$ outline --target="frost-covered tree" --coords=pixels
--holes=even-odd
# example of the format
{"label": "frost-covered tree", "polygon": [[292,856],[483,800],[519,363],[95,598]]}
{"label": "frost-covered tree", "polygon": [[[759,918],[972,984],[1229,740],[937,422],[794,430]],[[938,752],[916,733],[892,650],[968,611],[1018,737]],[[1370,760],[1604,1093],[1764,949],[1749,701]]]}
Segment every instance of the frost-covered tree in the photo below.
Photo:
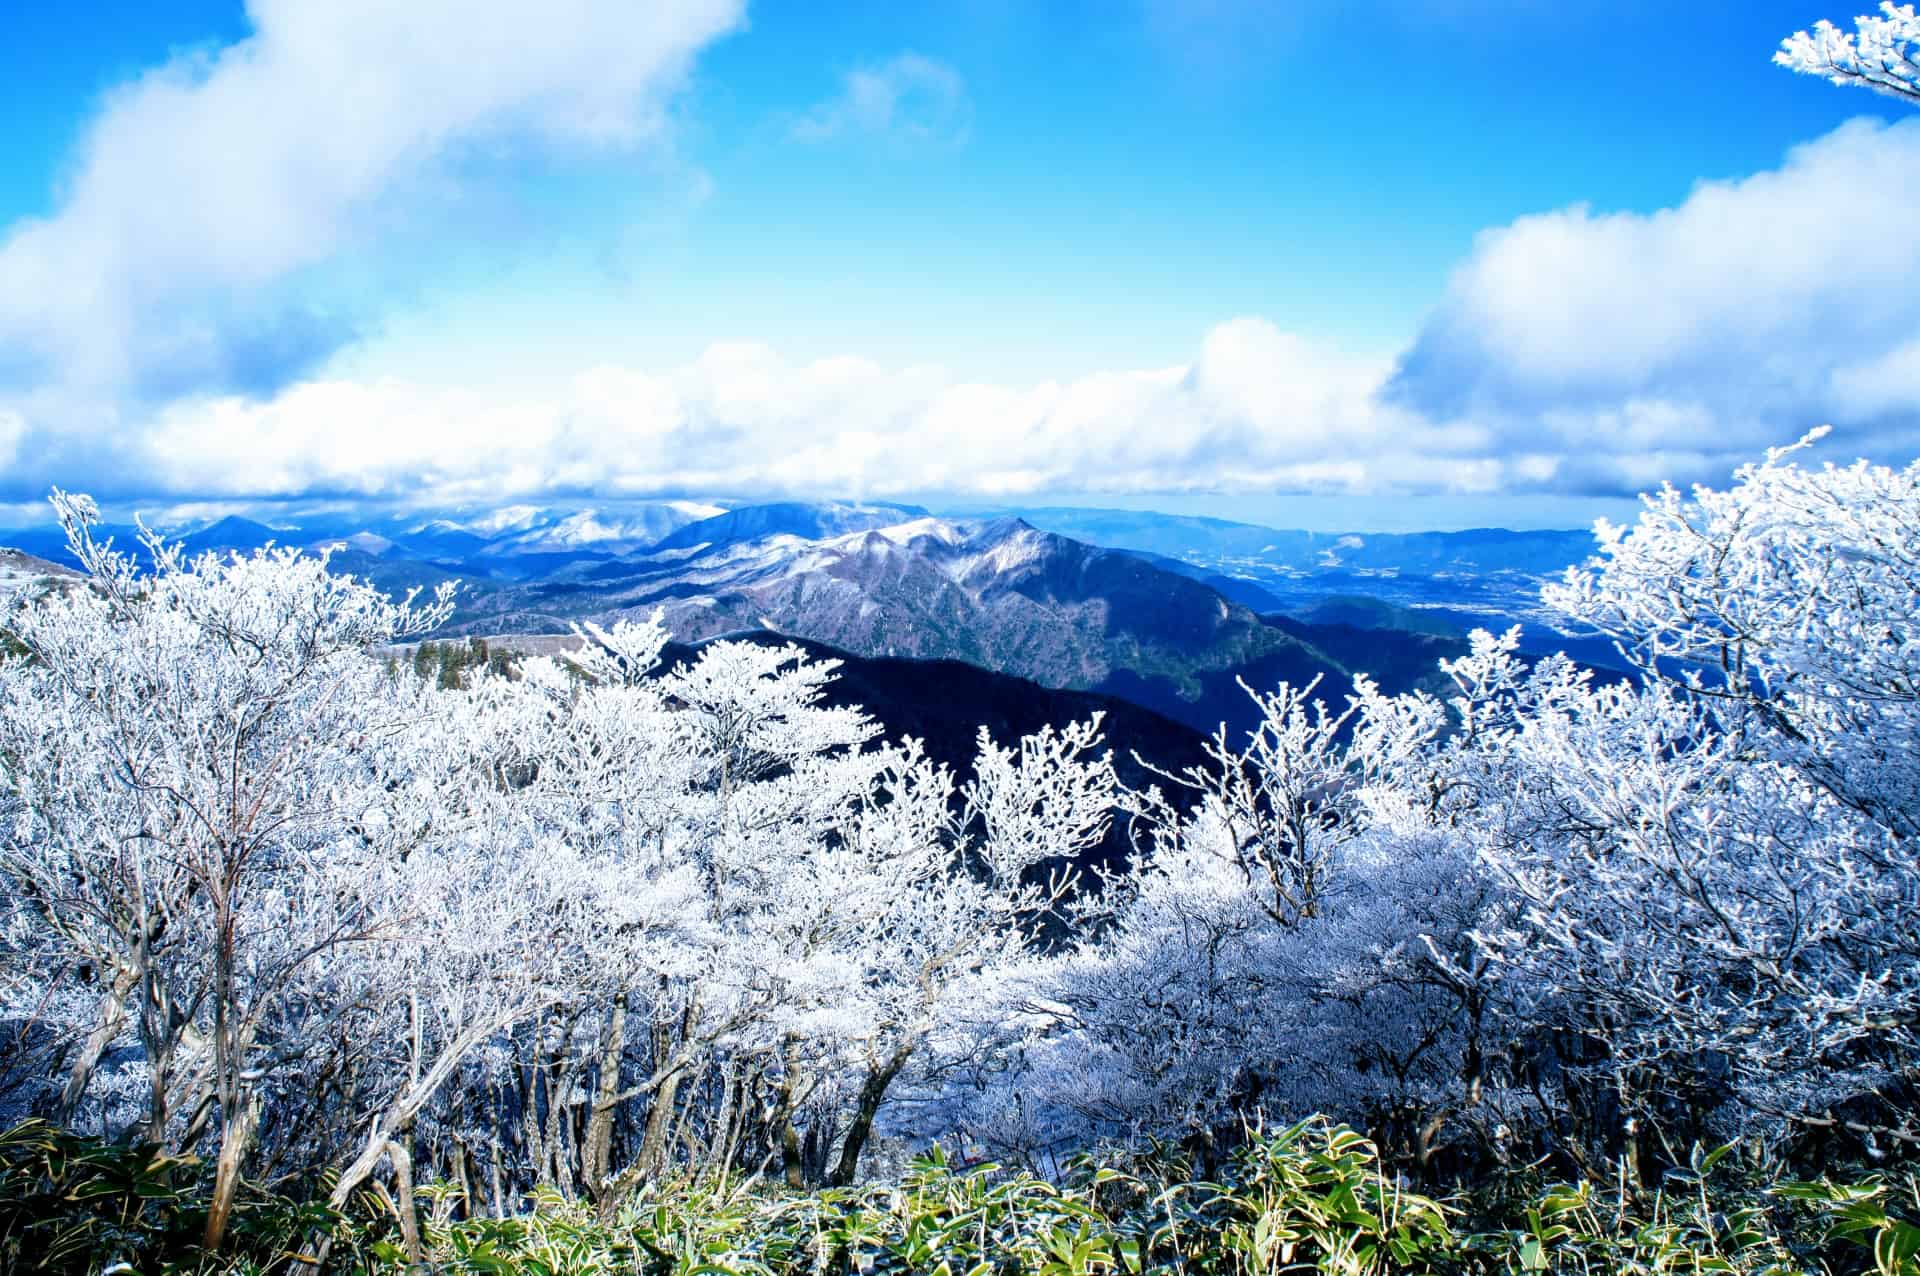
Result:
{"label": "frost-covered tree", "polygon": [[415,1170],[487,1183],[493,1209],[535,1183],[601,1200],[689,1155],[771,1154],[806,1176],[851,1178],[895,1077],[924,1056],[959,994],[1020,959],[1065,879],[1033,875],[1097,842],[1116,798],[1095,723],[1045,732],[1005,748],[983,736],[976,771],[963,783],[910,742],[878,748],[865,714],[823,702],[835,665],[755,643],[719,643],[663,673],[658,623],[588,626],[567,664],[531,659],[509,673],[478,665],[456,682],[411,674],[374,654],[400,635],[444,620],[447,598],[420,609],[329,571],[325,560],[283,551],[192,558],[150,536],[151,571],[91,540],[91,503],[55,496],[89,576],[86,587],[20,602],[3,620],[14,645],[0,665],[4,1008],[45,1078],[8,1100],[217,1154],[215,1236],[242,1168],[337,1169],[336,1204],[384,1168],[407,1199]]}
{"label": "frost-covered tree", "polygon": [[1117,798],[1115,775],[1103,753],[1098,717],[1057,731],[1046,728],[1011,747],[1000,746],[982,729],[971,780],[956,795],[951,775],[925,758],[915,741],[892,753],[874,791],[839,844],[860,863],[875,905],[866,922],[860,981],[866,1004],[861,1021],[848,1025],[842,1039],[857,1056],[858,1088],[828,1179],[850,1183],[881,1103],[902,1071],[915,1061],[937,1074],[943,1063],[940,1037],[951,1022],[977,1018],[1025,961],[1044,921],[1075,883],[1070,864],[1103,837]]}
{"label": "frost-covered tree", "polygon": [[658,914],[672,904],[642,888],[609,900],[603,866],[530,815],[524,792],[528,776],[545,763],[527,694],[505,679],[478,675],[464,692],[435,691],[433,729],[415,742],[411,782],[433,798],[419,808],[424,820],[405,859],[388,864],[379,899],[388,921],[374,943],[353,945],[337,953],[330,999],[334,1030],[345,1038],[332,1085],[354,1084],[345,1111],[326,1112],[324,1099],[313,1104],[314,1129],[350,1118],[332,1202],[342,1205],[384,1158],[393,1158],[403,1192],[408,1186],[408,1136],[430,1105],[442,1102],[472,1060],[503,1033],[588,986],[598,956],[631,939],[626,931],[665,929],[674,923]]}
{"label": "frost-covered tree", "polygon": [[[1253,692],[1260,725],[1141,792],[1120,792],[1096,720],[1002,744],[983,734],[969,772],[958,775],[828,696],[836,666],[786,646],[717,641],[666,669],[658,621],[585,627],[565,660],[477,663],[452,681],[378,657],[399,633],[438,622],[447,604],[396,603],[298,553],[189,558],[151,538],[152,571],[91,541],[92,505],[57,495],[88,582],[9,605],[0,668],[0,1014],[8,1023],[0,1102],[216,1155],[219,1218],[242,1171],[337,1171],[335,1201],[386,1175],[406,1220],[417,1177],[457,1184],[463,1209],[507,1212],[535,1187],[615,1205],[634,1186],[688,1164],[775,1170],[797,1183],[851,1181],[873,1146],[952,1137],[1039,1161],[1104,1137],[1181,1136],[1204,1157],[1245,1119],[1325,1110],[1367,1126],[1401,1163],[1435,1175],[1514,1155],[1651,1170],[1694,1136],[1836,1124],[1911,1142],[1920,1051],[1920,636],[1920,466],[1805,469],[1788,449],[1739,472],[1729,489],[1655,493],[1633,528],[1600,527],[1598,557],[1545,595],[1566,617],[1613,637],[1634,675],[1604,679],[1564,658],[1523,659],[1516,634],[1479,634],[1441,670],[1451,694],[1386,696],[1364,678],[1340,709],[1297,687]],[[1133,862],[1086,885],[1070,871],[1120,810],[1132,821]]]}
{"label": "frost-covered tree", "polygon": [[1632,1167],[1708,1132],[1765,1132],[1830,1121],[1830,1107],[1870,1101],[1893,1126],[1909,1118],[1920,1008],[1920,873],[1910,853],[1920,806],[1920,638],[1920,468],[1801,468],[1785,450],[1739,472],[1731,489],[1657,493],[1634,528],[1600,527],[1600,557],[1546,594],[1563,615],[1614,637],[1637,675],[1602,680],[1563,657],[1521,659],[1517,633],[1474,635],[1469,652],[1442,665],[1452,697],[1382,697],[1366,684],[1342,712],[1295,688],[1257,697],[1265,720],[1241,749],[1216,738],[1210,762],[1132,799],[1142,838],[1139,862],[1087,906],[1093,924],[1073,950],[1024,972],[1028,1035],[1004,1056],[1013,1080],[987,1086],[967,1119],[1017,1150],[1137,1130],[1200,1132],[1250,1111],[1328,1110],[1370,1125],[1387,1145],[1425,1162],[1453,1135],[1503,1156],[1502,1138],[1525,1138],[1590,1169],[1621,1153]]}
{"label": "frost-covered tree", "polygon": [[1139,859],[1081,907],[1087,937],[1068,954],[1030,966],[1022,975],[1032,1030],[1006,1088],[972,1117],[982,1141],[1030,1147],[1138,1132],[1184,1132],[1203,1138],[1229,1114],[1330,1110],[1376,1125],[1399,1122],[1410,1156],[1429,1158],[1443,1124],[1485,1100],[1492,977],[1470,934],[1496,914],[1497,892],[1464,840],[1436,823],[1435,753],[1444,709],[1428,696],[1386,697],[1364,678],[1344,712],[1312,700],[1310,686],[1253,694],[1263,719],[1241,747],[1218,734],[1208,763],[1165,778],[1170,787],[1133,796]]}
{"label": "frost-covered tree", "polygon": [[6,818],[0,853],[11,955],[36,965],[46,995],[68,1009],[62,1111],[76,1110],[108,1049],[126,1032],[137,1038],[146,1091],[139,1122],[150,1138],[181,1144],[214,1127],[218,1174],[207,1236],[217,1242],[276,1071],[300,1050],[280,1037],[290,997],[317,958],[343,945],[370,940],[386,925],[377,882],[410,848],[424,823],[410,775],[409,742],[422,725],[418,698],[392,692],[367,648],[445,619],[447,597],[420,609],[328,572],[324,560],[271,549],[247,558],[188,560],[179,547],[149,535],[150,573],[92,537],[98,514],[89,500],[55,492],[54,503],[89,585],[16,604],[4,620],[21,653],[0,659],[0,791]]}
{"label": "frost-covered tree", "polygon": [[[710,991],[704,1007],[694,990],[702,981],[715,983],[726,945],[701,869],[707,801],[703,778],[712,764],[698,746],[693,719],[670,705],[653,675],[667,633],[655,622],[586,628],[584,648],[570,657],[572,676],[548,660],[528,663],[519,684],[537,721],[528,728],[529,777],[520,802],[578,860],[600,932],[579,936],[581,964],[565,1000],[554,1004],[546,1041],[535,1046],[545,1061],[528,1069],[528,1108],[537,1107],[536,1080],[547,1089],[547,1112],[529,1140],[541,1180],[572,1181],[559,1126],[571,1070],[592,1065],[596,1078],[576,1147],[580,1183],[605,1204],[616,1176],[613,1141],[620,1110],[652,1095],[647,1137],[633,1155],[633,1164],[653,1171],[664,1156],[665,1117],[680,1079],[743,1011],[738,1003],[722,1008]],[[630,1048],[637,1033],[650,1048],[676,1038],[641,1064]]]}
{"label": "frost-covered tree", "polygon": [[548,661],[527,661],[510,690],[520,698],[512,731],[531,759],[514,800],[540,830],[579,858],[603,914],[627,919],[579,942],[583,962],[566,995],[549,1002],[472,1081],[510,1102],[439,1113],[436,1134],[457,1145],[520,1154],[499,1176],[589,1193],[609,1209],[620,1191],[665,1170],[691,1146],[717,1162],[771,1155],[791,1179],[850,1179],[895,1079],[922,1057],[961,985],[1024,953],[1034,922],[1058,891],[1028,878],[1035,864],[1074,856],[1098,838],[1115,798],[1092,724],[1038,735],[1007,749],[983,739],[975,777],[964,785],[911,742],[878,747],[864,713],[822,703],[835,666],[788,647],[721,641],[670,671],[656,668],[666,633],[655,623],[585,627],[568,676]]}
{"label": "frost-covered tree", "polygon": [[1821,76],[1838,85],[1855,85],[1920,104],[1920,14],[1913,5],[1881,0],[1879,17],[1864,15],[1856,18],[1856,32],[1846,33],[1824,18],[1809,31],[1802,30],[1787,38],[1774,56],[1775,63],[1796,72]]}
{"label": "frost-covered tree", "polygon": [[1638,683],[1599,687],[1564,665],[1506,679],[1518,709],[1498,735],[1479,825],[1486,856],[1526,905],[1527,922],[1493,942],[1508,960],[1563,991],[1604,1041],[1616,1074],[1661,1090],[1689,1081],[1743,1112],[1814,1118],[1829,1104],[1881,1090],[1897,1119],[1920,1044],[1920,869],[1912,855],[1920,818],[1920,637],[1920,467],[1801,468],[1784,449],[1739,472],[1731,489],[1656,493],[1633,529],[1601,527],[1601,559],[1546,594],[1566,614],[1614,636],[1641,673]]}

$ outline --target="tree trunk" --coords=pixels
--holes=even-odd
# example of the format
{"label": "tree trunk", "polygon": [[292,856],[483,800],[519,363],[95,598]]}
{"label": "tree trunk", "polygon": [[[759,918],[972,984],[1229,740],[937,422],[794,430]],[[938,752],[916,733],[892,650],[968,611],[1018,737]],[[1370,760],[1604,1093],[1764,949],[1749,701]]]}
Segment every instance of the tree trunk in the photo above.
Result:
{"label": "tree trunk", "polygon": [[627,1008],[627,994],[623,990],[614,998],[602,1040],[598,1082],[582,1145],[582,1178],[603,1219],[611,1220],[614,1200],[611,1184],[612,1139],[619,1102],[621,1065],[624,1053],[624,1031]]}
{"label": "tree trunk", "polygon": [[415,1204],[411,1156],[403,1141],[390,1141],[385,1148],[394,1169],[397,1195],[396,1214],[408,1263],[416,1268],[423,1264],[424,1258]]}
{"label": "tree trunk", "polygon": [[250,1035],[245,1029],[236,976],[236,919],[228,882],[222,881],[211,892],[216,935],[213,988],[213,1045],[214,1090],[218,1097],[222,1125],[213,1191],[203,1239],[204,1249],[215,1252],[222,1242],[240,1180],[240,1168],[251,1136],[256,1104],[243,1074]]}
{"label": "tree trunk", "polygon": [[570,1088],[569,1080],[571,1055],[564,1044],[572,1037],[570,1022],[552,1054],[547,1079],[546,1141],[551,1163],[551,1185],[565,1197],[573,1197],[571,1157],[566,1136],[566,1096]]}
{"label": "tree trunk", "polygon": [[172,1022],[173,1011],[157,974],[143,953],[144,964],[140,975],[141,993],[139,1034],[149,1070],[149,1087],[145,1131],[147,1140],[164,1146],[168,1144],[167,1128],[171,1114],[170,1089],[173,1082],[173,1058],[178,1039],[177,1026]]}
{"label": "tree trunk", "polygon": [[886,1091],[911,1057],[911,1047],[903,1043],[879,1068],[870,1068],[861,1088],[854,1116],[842,1145],[839,1161],[828,1179],[829,1185],[837,1187],[850,1185],[855,1179],[859,1159]]}
{"label": "tree trunk", "polygon": [[752,1094],[758,1086],[759,1076],[758,1071],[750,1071],[737,1079],[734,1085],[734,1097],[730,1122],[726,1129],[726,1136],[719,1168],[724,1173],[730,1169],[733,1161],[740,1156],[746,1141]]}
{"label": "tree trunk", "polygon": [[719,1105],[711,1120],[704,1155],[705,1162],[722,1176],[726,1173],[732,1158],[731,1132],[735,1121],[735,1106],[738,1094],[738,1087],[730,1069],[722,1069],[718,1080],[719,1092]]}
{"label": "tree trunk", "polygon": [[670,1136],[677,1107],[677,1094],[686,1074],[684,1069],[673,1072],[658,1084],[648,1112],[640,1149],[635,1162],[639,1174],[649,1181],[664,1172],[670,1156]]}
{"label": "tree trunk", "polygon": [[496,1219],[503,1220],[507,1217],[505,1194],[503,1161],[501,1141],[497,1129],[491,1139],[490,1178],[490,1187],[493,1214]]}
{"label": "tree trunk", "polygon": [[126,1021],[126,999],[137,981],[137,970],[129,965],[119,971],[104,994],[98,1020],[73,1061],[59,1101],[57,1112],[60,1123],[70,1126],[99,1061],[106,1049],[119,1034]]}
{"label": "tree trunk", "polygon": [[472,1169],[472,1159],[468,1146],[463,1142],[456,1142],[453,1158],[454,1176],[459,1187],[462,1218],[470,1219],[476,1216]]}
{"label": "tree trunk", "polygon": [[782,1075],[776,1092],[779,1099],[774,1125],[782,1160],[784,1180],[788,1187],[797,1190],[806,1187],[806,1168],[802,1139],[794,1120],[800,1096],[793,1039],[789,1038],[782,1043]]}
{"label": "tree trunk", "polygon": [[523,1148],[536,1185],[544,1186],[549,1179],[548,1158],[540,1113],[539,1103],[543,1073],[539,1043],[540,1034],[537,1030],[527,1060],[521,1069],[523,1081],[519,1115]]}
{"label": "tree trunk", "polygon": [[240,1183],[240,1171],[251,1144],[259,1113],[258,1102],[250,1094],[237,1102],[237,1111],[224,1114],[212,1196],[203,1238],[203,1247],[209,1251],[216,1251],[223,1240]]}
{"label": "tree trunk", "polygon": [[784,1181],[787,1187],[797,1190],[803,1189],[806,1185],[804,1159],[800,1135],[793,1119],[791,1107],[783,1104],[778,1126]]}

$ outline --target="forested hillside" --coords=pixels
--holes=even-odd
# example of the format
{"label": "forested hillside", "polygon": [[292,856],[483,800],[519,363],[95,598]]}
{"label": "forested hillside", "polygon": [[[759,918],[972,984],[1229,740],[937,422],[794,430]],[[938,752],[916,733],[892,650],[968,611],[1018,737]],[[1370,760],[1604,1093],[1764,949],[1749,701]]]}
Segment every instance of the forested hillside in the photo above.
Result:
{"label": "forested hillside", "polygon": [[[1735,1142],[1756,1166],[1819,1148],[1873,1159],[1920,1139],[1911,1085],[1920,1019],[1920,870],[1916,870],[1920,468],[1804,469],[1780,453],[1720,492],[1662,493],[1546,601],[1614,638],[1640,678],[1600,682],[1568,660],[1520,661],[1513,637],[1482,633],[1437,667],[1447,690],[1387,693],[1362,676],[1339,704],[1297,685],[1251,687],[1261,727],[1138,762],[1126,754],[1139,714],[1039,724],[1020,705],[994,705],[980,672],[901,662],[858,667],[859,691],[891,699],[903,679],[924,678],[947,697],[900,725],[943,740],[939,756],[854,707],[832,661],[770,640],[672,649],[658,623],[591,627],[563,657],[478,661],[448,679],[374,652],[445,617],[448,597],[399,603],[292,550],[195,557],[155,539],[150,571],[93,543],[90,501],[56,496],[88,586],[14,597],[0,671],[5,1109],[98,1136],[202,1153],[214,1169],[206,1238],[217,1241],[248,1177],[314,1184],[337,1209],[382,1180],[408,1205],[426,1181],[450,1183],[455,1215],[512,1213],[542,1190],[594,1202],[608,1219],[631,1194],[690,1171],[767,1171],[793,1188],[847,1183],[929,1145],[1051,1172],[1082,1148],[1172,1139],[1206,1172],[1256,1124],[1324,1112],[1369,1134],[1390,1172],[1437,1191],[1521,1166],[1654,1185],[1701,1145]],[[1118,827],[1132,856],[1076,878],[1074,866]],[[949,764],[960,717],[994,721],[959,767]]]}

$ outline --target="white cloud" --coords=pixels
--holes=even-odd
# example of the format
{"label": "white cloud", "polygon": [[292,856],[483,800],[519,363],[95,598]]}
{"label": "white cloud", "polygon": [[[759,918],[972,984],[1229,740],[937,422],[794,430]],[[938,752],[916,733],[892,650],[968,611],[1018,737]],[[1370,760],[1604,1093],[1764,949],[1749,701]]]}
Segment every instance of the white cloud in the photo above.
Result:
{"label": "white cloud", "polygon": [[1570,456],[1560,478],[1590,486],[1638,486],[1652,464],[1688,464],[1675,478],[1712,471],[1828,420],[1853,428],[1842,435],[1904,447],[1920,428],[1920,235],[1915,235],[1915,209],[1920,208],[1920,120],[1889,126],[1858,120],[1790,152],[1782,167],[1737,181],[1702,183],[1681,205],[1651,214],[1596,214],[1583,206],[1527,218],[1483,234],[1401,364],[1390,392],[1395,401],[1429,416],[1479,421],[1493,431],[1499,451],[1541,442]]}
{"label": "white cloud", "polygon": [[19,413],[0,410],[0,469],[4,469],[13,463],[27,432],[27,421]]}
{"label": "white cloud", "polygon": [[1001,495],[1071,488],[1098,491],[1349,489],[1384,483],[1483,490],[1500,482],[1504,468],[1475,453],[1484,441],[1472,431],[1431,425],[1374,398],[1391,360],[1347,357],[1254,318],[1212,329],[1188,364],[1016,386],[958,380],[937,367],[887,368],[853,357],[795,364],[759,343],[717,343],[687,367],[661,372],[607,366],[590,370],[547,399],[504,402],[471,392],[403,383],[308,382],[261,403],[234,396],[178,404],[166,411],[128,456],[128,472],[164,491],[213,495],[296,495],[315,491],[449,501],[508,498],[587,488],[632,495],[695,491],[881,495],[931,491]]}
{"label": "white cloud", "polygon": [[0,343],[22,384],[66,386],[100,396],[161,398],[214,385],[261,391],[327,353],[348,335],[353,320],[283,285],[405,219],[409,200],[446,180],[482,148],[633,145],[660,133],[664,99],[679,85],[694,53],[741,20],[742,0],[406,0],[249,0],[252,36],[212,53],[182,55],[111,94],[84,134],[56,210],[0,231]]}
{"label": "white cloud", "polygon": [[1858,122],[1794,151],[1778,171],[1701,187],[1678,207],[1647,215],[1560,210],[1484,233],[1411,348],[1396,357],[1345,352],[1258,318],[1234,319],[1207,332],[1186,362],[1020,385],[959,378],[936,366],[888,368],[856,356],[797,363],[764,343],[720,342],[682,368],[594,367],[544,396],[505,397],[402,381],[305,380],[267,394],[192,394],[149,412],[102,419],[129,423],[107,460],[72,443],[57,414],[0,415],[0,459],[12,452],[0,495],[24,498],[51,481],[121,495],[233,498],[331,493],[445,502],[508,500],[592,489],[612,496],[687,493],[834,495],[1210,492],[1633,492],[1665,480],[1724,479],[1728,468],[1829,419],[1842,426],[1827,451],[1899,462],[1920,452],[1920,244],[1910,225],[1920,198],[1920,122],[1891,127]]}
{"label": "white cloud", "polygon": [[897,143],[950,145],[964,141],[970,124],[971,106],[962,75],[940,61],[907,51],[879,64],[856,69],[846,74],[839,94],[814,106],[791,125],[796,140],[817,144],[848,135],[881,136]]}
{"label": "white cloud", "polygon": [[1903,411],[1911,414],[1920,403],[1920,336],[1879,356],[1837,368],[1832,376],[1836,405],[1841,415],[1869,418],[1896,415]]}

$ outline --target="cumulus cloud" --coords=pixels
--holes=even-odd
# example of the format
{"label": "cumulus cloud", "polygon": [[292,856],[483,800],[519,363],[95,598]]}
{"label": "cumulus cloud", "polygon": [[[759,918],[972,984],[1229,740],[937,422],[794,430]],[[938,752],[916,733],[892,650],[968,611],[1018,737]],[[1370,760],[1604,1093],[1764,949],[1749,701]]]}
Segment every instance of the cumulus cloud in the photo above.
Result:
{"label": "cumulus cloud", "polygon": [[820,143],[850,135],[878,137],[905,144],[956,144],[964,140],[970,124],[971,107],[963,76],[940,61],[907,51],[879,64],[856,69],[846,74],[839,94],[816,105],[792,123],[792,135],[801,142]]}
{"label": "cumulus cloud", "polygon": [[1848,428],[1841,435],[1910,454],[1920,432],[1920,237],[1913,232],[1920,201],[1920,119],[1894,125],[1860,119],[1791,152],[1780,168],[1736,181],[1703,183],[1679,206],[1649,214],[1599,214],[1581,206],[1532,217],[1483,234],[1401,362],[1387,393],[1392,402],[1428,417],[1479,421],[1499,451],[1542,444],[1563,455],[1558,481],[1595,490],[1631,490],[1654,478],[1723,473],[1727,464],[1828,420]]}
{"label": "cumulus cloud", "polygon": [[129,490],[221,497],[335,494],[458,502],[585,490],[631,495],[697,492],[885,495],[934,491],[1002,496],[1071,488],[1103,492],[1201,490],[1358,490],[1385,484],[1491,491],[1512,475],[1510,466],[1484,456],[1486,439],[1471,428],[1429,422],[1377,400],[1391,359],[1353,357],[1252,318],[1213,328],[1187,364],[1020,385],[964,380],[934,366],[890,369],[857,357],[795,362],[758,343],[718,343],[685,367],[659,371],[610,366],[590,369],[550,396],[507,401],[476,392],[402,382],[308,381],[263,401],[230,394],[170,406],[124,450],[118,485]]}
{"label": "cumulus cloud", "polygon": [[448,180],[483,147],[634,145],[661,131],[664,105],[698,49],[741,21],[742,0],[407,0],[249,0],[250,37],[217,51],[182,55],[109,95],[83,136],[61,197],[51,215],[15,223],[0,235],[0,383],[154,402],[213,387],[264,396],[351,337],[358,317],[298,286],[302,277],[405,219],[408,199]]}
{"label": "cumulus cloud", "polygon": [[1920,201],[1920,122],[1891,127],[1858,121],[1792,152],[1775,172],[1700,187],[1677,207],[1647,215],[1563,209],[1485,232],[1408,350],[1357,354],[1251,316],[1215,326],[1182,363],[1020,384],[965,379],[935,365],[887,368],[858,356],[801,362],[757,342],[720,342],[681,368],[598,366],[539,396],[510,397],[403,381],[301,380],[269,392],[199,390],[143,412],[98,407],[92,433],[119,428],[122,439],[104,462],[59,415],[0,403],[0,499],[27,499],[54,481],[111,495],[231,499],[329,494],[447,503],[493,502],[561,493],[887,496],[927,492],[1011,498],[1038,492],[1629,493],[1667,480],[1723,480],[1731,467],[1828,420],[1839,425],[1831,450],[1899,462],[1920,453],[1920,246],[1910,224]]}

